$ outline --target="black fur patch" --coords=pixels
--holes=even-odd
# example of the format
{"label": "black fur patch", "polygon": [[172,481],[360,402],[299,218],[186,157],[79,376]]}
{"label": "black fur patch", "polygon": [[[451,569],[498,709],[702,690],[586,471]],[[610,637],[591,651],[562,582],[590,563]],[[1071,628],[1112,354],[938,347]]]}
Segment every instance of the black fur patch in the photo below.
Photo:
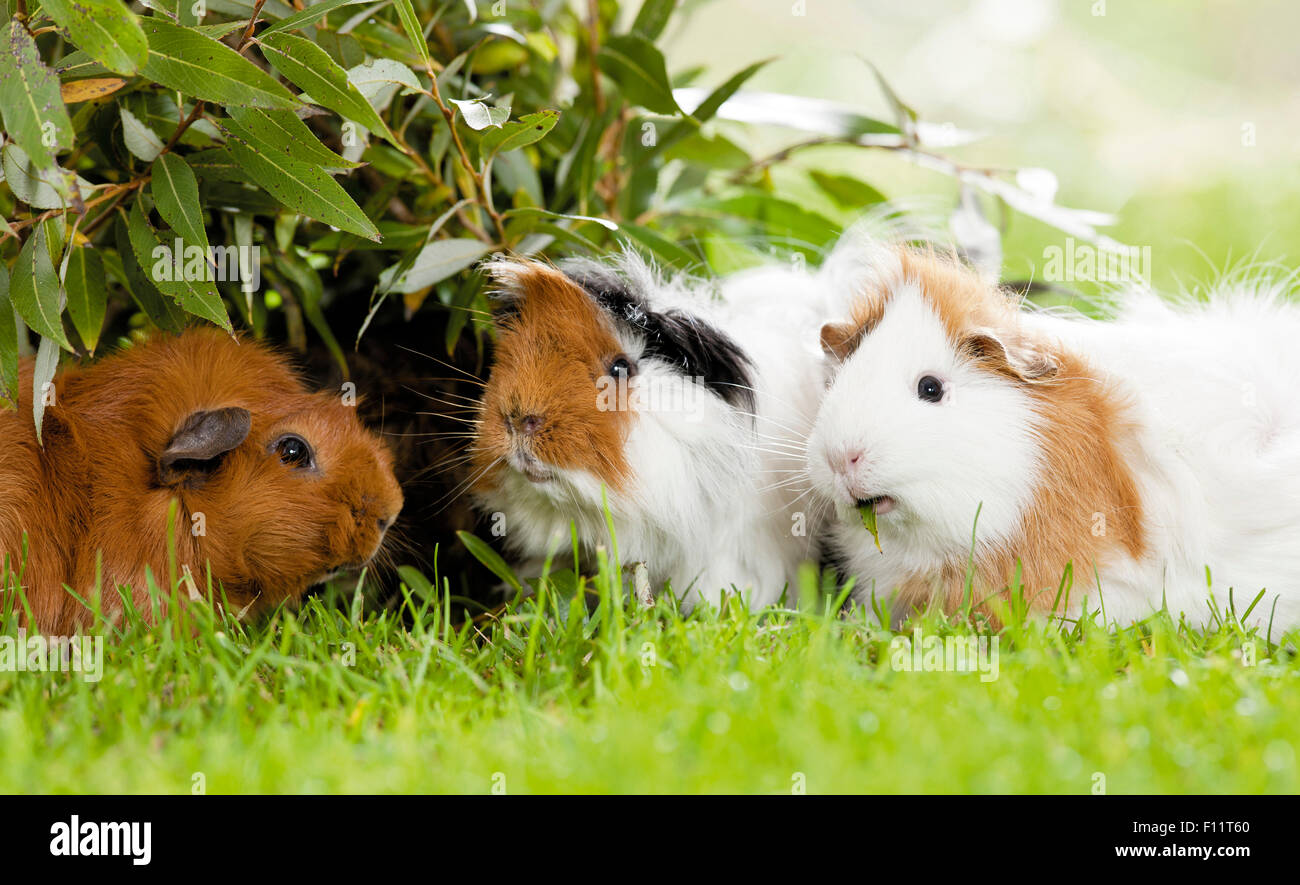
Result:
{"label": "black fur patch", "polygon": [[702,378],[706,386],[734,408],[752,413],[756,410],[751,374],[752,364],[743,349],[724,332],[708,323],[677,310],[654,311],[641,293],[633,291],[627,280],[613,270],[585,265],[562,267],[566,275],[583,288],[620,324],[644,336],[646,354],[656,357],[679,369],[685,376]]}

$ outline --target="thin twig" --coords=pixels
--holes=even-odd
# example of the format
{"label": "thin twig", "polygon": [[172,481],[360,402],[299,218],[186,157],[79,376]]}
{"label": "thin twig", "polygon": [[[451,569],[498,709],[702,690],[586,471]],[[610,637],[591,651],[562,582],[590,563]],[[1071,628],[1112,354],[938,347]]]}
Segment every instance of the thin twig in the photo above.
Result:
{"label": "thin twig", "polygon": [[[197,121],[202,114],[205,103],[201,100],[196,100],[194,108],[188,116],[177,128],[166,145],[160,153],[168,153],[173,149],[190,126]],[[261,12],[266,0],[256,0],[247,26],[236,48],[238,52],[243,53],[251,40]]]}
{"label": "thin twig", "polygon": [[[128,193],[149,180],[149,175],[142,178],[108,187],[102,194],[84,204],[84,208],[87,212],[109,199],[114,199],[112,209]],[[66,213],[71,207],[52,209],[30,218],[10,222],[10,231],[0,235],[0,242],[10,236],[16,236],[16,232],[43,222],[49,219]],[[97,225],[98,218],[82,231],[86,235]]]}
{"label": "thin twig", "polygon": [[174,132],[168,142],[164,147],[160,154],[170,152],[176,145],[185,132],[202,114],[204,107],[204,102],[201,100],[196,100],[194,107],[189,115],[180,124]]}
{"label": "thin twig", "polygon": [[242,52],[252,37],[256,25],[261,11],[266,1],[267,0],[256,0],[247,26],[236,48],[238,52]]}
{"label": "thin twig", "polygon": [[599,5],[598,0],[588,0],[588,19],[590,76],[591,78],[594,110],[597,118],[602,117],[605,109],[605,101],[600,81],[597,57],[599,50]]}
{"label": "thin twig", "polygon": [[[120,204],[131,190],[141,187],[150,179],[145,176],[123,186],[111,203],[94,219],[86,225],[82,232],[87,239],[108,218],[112,216],[113,212]],[[91,208],[88,203],[87,209]]]}
{"label": "thin twig", "polygon": [[431,81],[431,90],[427,94],[434,100],[448,125],[452,136],[453,142],[463,166],[471,177],[477,189],[479,203],[492,219],[502,246],[507,241],[502,217],[492,205],[482,175],[475,167],[466,150],[455,125],[455,112],[442,100],[437,78],[430,65],[428,71]]}
{"label": "thin twig", "polygon": [[968,172],[988,176],[1003,174],[1013,171],[995,167],[970,166],[956,162],[945,156],[921,148],[914,144],[883,141],[871,135],[852,137],[827,135],[812,138],[792,144],[771,154],[753,161],[734,173],[729,179],[734,183],[740,183],[755,173],[787,160],[797,151],[819,146],[838,145],[878,149],[926,158],[949,165],[955,173]]}

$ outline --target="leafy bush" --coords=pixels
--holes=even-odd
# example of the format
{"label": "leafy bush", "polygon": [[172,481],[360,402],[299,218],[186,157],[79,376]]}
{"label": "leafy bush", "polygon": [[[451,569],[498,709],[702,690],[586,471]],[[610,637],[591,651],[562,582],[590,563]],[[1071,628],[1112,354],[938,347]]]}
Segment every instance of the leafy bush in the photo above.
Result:
{"label": "leafy bush", "polygon": [[[314,334],[347,375],[349,344],[380,327],[428,315],[450,354],[462,335],[484,340],[482,277],[472,267],[490,252],[598,252],[628,242],[671,268],[729,269],[771,249],[816,258],[844,223],[777,192],[770,171],[805,149],[839,141],[903,153],[959,179],[963,192],[953,230],[975,250],[996,242],[996,229],[983,219],[974,189],[1092,237],[1086,217],[1054,206],[1040,170],[1016,180],[951,163],[926,147],[963,141],[953,128],[928,126],[880,80],[896,119],[884,122],[814,102],[739,91],[766,62],[758,61],[711,90],[694,87],[705,71],[669,72],[656,45],[678,12],[676,0],[644,0],[633,14],[612,0],[586,3],[449,0],[324,0],[301,10],[280,0],[148,0],[133,10],[119,0],[6,0],[11,14],[0,59],[0,107],[4,124],[0,291],[0,402],[17,403],[17,361],[39,338],[35,390],[53,375],[61,353],[83,358],[99,351],[102,341],[148,325],[175,330],[192,318],[284,339],[302,351]],[[848,214],[884,198],[871,184],[813,168],[810,182]],[[766,124],[813,134],[770,157],[754,157],[747,133]],[[365,300],[350,328],[331,328],[325,309],[342,299]]]}

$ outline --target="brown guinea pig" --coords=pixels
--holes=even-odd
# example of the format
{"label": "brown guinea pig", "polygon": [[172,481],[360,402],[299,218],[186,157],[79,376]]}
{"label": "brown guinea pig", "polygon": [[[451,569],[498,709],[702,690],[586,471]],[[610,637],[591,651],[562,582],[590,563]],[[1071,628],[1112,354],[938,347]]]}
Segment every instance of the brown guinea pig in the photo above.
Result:
{"label": "brown guinea pig", "polygon": [[[338,570],[362,567],[374,559],[404,502],[386,446],[363,426],[340,395],[310,393],[281,356],[252,341],[238,341],[213,328],[195,328],[176,336],[159,335],[87,367],[61,371],[46,399],[41,446],[32,419],[32,365],[22,366],[18,412],[0,413],[0,556],[9,555],[9,584],[0,579],[0,596],[9,595],[18,571],[35,627],[49,635],[91,625],[92,613],[65,586],[87,601],[98,587],[105,617],[120,615],[119,586],[129,587],[136,608],[149,617],[146,568],[163,589],[169,580],[168,511],[173,498],[179,503],[174,532],[178,572],[189,568],[195,590],[206,592],[209,569],[217,600],[254,613],[300,595]],[[22,612],[21,603],[6,598],[0,608]]]}

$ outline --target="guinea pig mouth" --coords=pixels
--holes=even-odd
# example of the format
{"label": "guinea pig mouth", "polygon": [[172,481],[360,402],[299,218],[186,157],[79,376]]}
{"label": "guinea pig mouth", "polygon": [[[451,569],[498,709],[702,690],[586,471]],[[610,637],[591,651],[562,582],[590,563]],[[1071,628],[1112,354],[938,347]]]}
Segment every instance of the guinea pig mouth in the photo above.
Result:
{"label": "guinea pig mouth", "polygon": [[356,574],[371,564],[376,557],[373,555],[362,561],[342,563],[332,568],[309,582],[309,586],[318,586],[343,577]]}
{"label": "guinea pig mouth", "polygon": [[511,467],[524,476],[532,483],[542,483],[548,481],[551,477],[551,473],[544,463],[526,451],[516,448],[508,455],[507,460]]}
{"label": "guinea pig mouth", "polygon": [[857,499],[854,504],[858,509],[870,506],[873,510],[876,516],[880,516],[888,513],[895,509],[897,502],[893,497],[886,495],[882,495],[868,498]]}

